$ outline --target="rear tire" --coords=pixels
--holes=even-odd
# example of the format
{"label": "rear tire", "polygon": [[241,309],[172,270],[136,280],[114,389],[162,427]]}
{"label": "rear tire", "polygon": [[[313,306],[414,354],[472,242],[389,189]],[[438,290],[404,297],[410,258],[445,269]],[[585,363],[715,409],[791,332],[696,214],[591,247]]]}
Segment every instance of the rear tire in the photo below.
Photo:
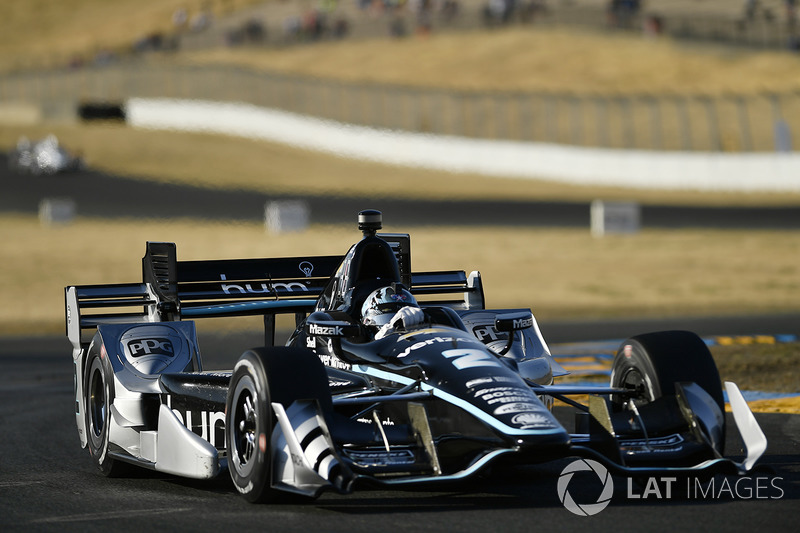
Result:
{"label": "rear tire", "polygon": [[235,487],[248,502],[257,503],[273,501],[280,493],[272,488],[272,463],[271,436],[277,420],[271,407],[271,402],[279,402],[287,407],[297,399],[317,399],[325,410],[329,410],[332,404],[326,374],[321,363],[314,353],[302,348],[262,348],[248,350],[240,357],[233,371],[226,402],[226,441],[229,471]]}

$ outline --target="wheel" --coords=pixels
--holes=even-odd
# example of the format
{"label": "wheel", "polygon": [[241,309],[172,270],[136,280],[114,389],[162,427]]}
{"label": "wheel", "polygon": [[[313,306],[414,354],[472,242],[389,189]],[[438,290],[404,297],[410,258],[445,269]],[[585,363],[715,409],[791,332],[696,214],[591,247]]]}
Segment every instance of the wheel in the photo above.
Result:
{"label": "wheel", "polygon": [[[724,452],[725,444],[725,433],[724,400],[720,377],[715,363],[706,345],[696,334],[686,331],[666,331],[635,336],[624,342],[617,353],[612,364],[611,386],[638,390],[639,405],[650,403],[662,397],[675,395],[675,382],[694,382],[706,392],[718,406],[722,416],[716,429],[707,428],[710,432],[710,444],[720,454]],[[611,398],[618,405],[622,403],[623,399]]]}
{"label": "wheel", "polygon": [[724,413],[724,401],[720,377],[715,363],[706,345],[696,334],[686,331],[665,331],[636,336],[625,341],[617,353],[612,365],[611,378],[611,386],[641,390],[640,398],[647,403],[666,395],[674,395],[676,382],[694,382],[706,391],[715,401]]}
{"label": "wheel", "polygon": [[101,354],[94,346],[90,351],[86,364],[86,370],[84,383],[85,407],[84,415],[87,435],[88,447],[93,460],[102,474],[108,477],[115,477],[121,475],[125,470],[125,465],[109,456],[109,442],[110,408],[114,398],[113,373],[104,350]]}
{"label": "wheel", "polygon": [[271,402],[279,402],[287,407],[296,399],[317,398],[325,410],[329,410],[332,404],[325,370],[314,353],[302,348],[256,348],[246,352],[239,358],[232,375],[226,402],[226,443],[229,471],[235,487],[247,501],[255,503],[273,501],[279,493],[271,488],[272,462],[271,437],[273,428],[277,421],[271,409]]}

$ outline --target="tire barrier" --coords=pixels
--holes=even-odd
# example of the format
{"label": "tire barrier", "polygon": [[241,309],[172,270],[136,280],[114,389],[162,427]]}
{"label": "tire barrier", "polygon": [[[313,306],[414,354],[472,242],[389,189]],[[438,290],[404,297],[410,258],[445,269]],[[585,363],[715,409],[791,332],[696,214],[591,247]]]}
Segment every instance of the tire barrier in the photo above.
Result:
{"label": "tire barrier", "polygon": [[78,117],[83,121],[105,120],[120,121],[124,122],[126,119],[126,113],[123,103],[97,102],[85,102],[79,104],[77,110]]}

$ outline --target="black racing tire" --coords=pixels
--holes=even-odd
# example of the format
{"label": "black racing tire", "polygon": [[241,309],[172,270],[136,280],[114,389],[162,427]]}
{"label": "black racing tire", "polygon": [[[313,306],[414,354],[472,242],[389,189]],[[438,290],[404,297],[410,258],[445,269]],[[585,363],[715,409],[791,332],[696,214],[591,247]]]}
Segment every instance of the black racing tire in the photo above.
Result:
{"label": "black racing tire", "polygon": [[675,382],[694,382],[706,391],[715,401],[724,414],[724,401],[721,382],[718,370],[711,354],[703,340],[694,333],[686,331],[663,331],[635,336],[625,341],[617,352],[612,364],[611,379],[611,387],[637,388],[641,391],[640,400],[647,404],[661,397],[675,394]]}
{"label": "black racing tire", "polygon": [[247,350],[237,361],[231,378],[226,403],[226,443],[229,471],[235,487],[248,502],[263,503],[274,501],[281,493],[271,487],[272,465],[271,435],[277,420],[271,407],[271,402],[279,402],[287,407],[296,399],[317,399],[325,410],[330,410],[332,403],[324,367],[313,352],[302,348],[262,348]]}
{"label": "black racing tire", "polygon": [[127,469],[127,465],[111,457],[109,453],[109,433],[111,412],[110,408],[114,400],[113,371],[105,351],[97,348],[93,345],[86,360],[84,386],[84,396],[85,408],[84,417],[88,449],[97,467],[104,476],[111,477],[117,477],[123,474]]}

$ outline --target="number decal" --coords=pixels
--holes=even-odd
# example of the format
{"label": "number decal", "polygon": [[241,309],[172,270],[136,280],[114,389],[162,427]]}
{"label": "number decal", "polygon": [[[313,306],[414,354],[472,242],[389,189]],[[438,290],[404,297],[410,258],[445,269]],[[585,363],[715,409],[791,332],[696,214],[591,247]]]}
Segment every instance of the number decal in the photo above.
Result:
{"label": "number decal", "polygon": [[478,367],[493,367],[500,366],[500,363],[491,355],[483,351],[475,349],[454,349],[441,352],[443,356],[452,360],[453,365],[459,370],[461,370]]}

